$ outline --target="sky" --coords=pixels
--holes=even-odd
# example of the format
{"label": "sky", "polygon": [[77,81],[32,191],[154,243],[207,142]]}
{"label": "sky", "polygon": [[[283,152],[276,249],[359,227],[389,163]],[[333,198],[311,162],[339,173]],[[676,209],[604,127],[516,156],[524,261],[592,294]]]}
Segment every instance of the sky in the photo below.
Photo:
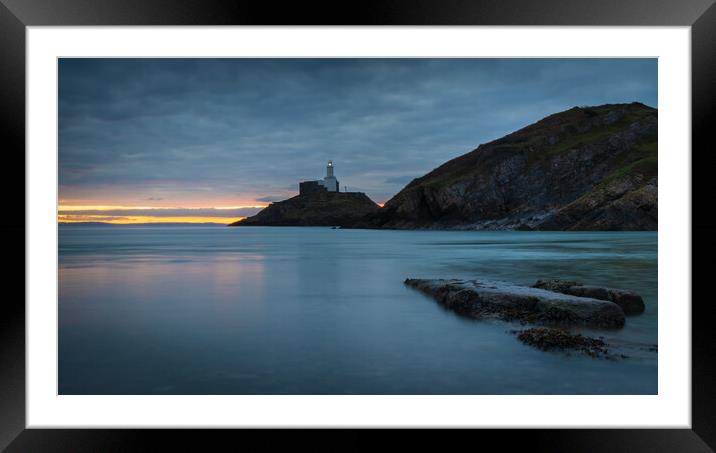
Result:
{"label": "sky", "polygon": [[90,59],[59,59],[59,220],[122,223],[165,222],[229,222],[253,214],[269,203],[297,195],[299,181],[323,178],[327,161],[332,159],[341,190],[362,191],[378,203],[384,203],[411,180],[464,153],[550,115],[577,106],[640,102],[657,108],[657,59]]}

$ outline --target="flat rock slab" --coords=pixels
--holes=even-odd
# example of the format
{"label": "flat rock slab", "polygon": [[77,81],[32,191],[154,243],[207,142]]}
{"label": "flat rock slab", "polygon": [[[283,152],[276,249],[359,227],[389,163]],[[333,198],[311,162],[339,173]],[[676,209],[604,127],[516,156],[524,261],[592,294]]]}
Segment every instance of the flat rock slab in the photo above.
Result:
{"label": "flat rock slab", "polygon": [[488,318],[529,323],[580,325],[595,327],[620,328],[624,326],[625,314],[620,306],[610,301],[570,295],[538,288],[515,285],[507,282],[476,280],[448,279],[408,279],[403,282],[433,297],[437,302],[461,315],[476,319],[484,319]]}
{"label": "flat rock slab", "polygon": [[582,285],[581,283],[573,281],[557,279],[549,280],[538,280],[533,287],[575,296],[592,298],[602,300],[610,301],[620,306],[626,315],[634,315],[643,313],[645,309],[645,305],[641,296],[634,291],[612,288]]}

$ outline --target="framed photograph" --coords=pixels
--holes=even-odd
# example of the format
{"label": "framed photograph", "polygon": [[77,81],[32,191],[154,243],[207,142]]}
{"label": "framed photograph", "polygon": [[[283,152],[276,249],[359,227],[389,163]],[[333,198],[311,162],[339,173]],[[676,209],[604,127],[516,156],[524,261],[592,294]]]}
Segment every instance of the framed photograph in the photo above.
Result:
{"label": "framed photograph", "polygon": [[[706,129],[712,124],[716,11],[711,1],[594,6],[589,2],[505,2],[499,7],[479,2],[377,2],[349,15],[298,5],[278,12],[251,2],[212,4],[142,2],[141,8],[119,1],[1,2],[2,99],[7,155],[25,168],[23,182],[7,178],[9,195],[24,183],[24,219],[8,222],[7,236],[24,235],[23,270],[9,270],[8,281],[25,281],[24,296],[7,299],[3,325],[0,445],[8,451],[99,451],[154,450],[172,437],[185,449],[215,447],[240,435],[245,445],[266,445],[266,431],[207,431],[202,428],[333,428],[321,445],[357,450],[372,448],[375,428],[472,428],[497,441],[513,428],[515,446],[548,451],[714,450],[712,316],[693,291],[694,257],[711,253],[712,223],[691,209],[710,189],[694,186],[695,175],[711,165],[694,166],[692,149],[706,148]],[[285,431],[291,445],[305,437]],[[403,439],[384,441],[397,449]]]}

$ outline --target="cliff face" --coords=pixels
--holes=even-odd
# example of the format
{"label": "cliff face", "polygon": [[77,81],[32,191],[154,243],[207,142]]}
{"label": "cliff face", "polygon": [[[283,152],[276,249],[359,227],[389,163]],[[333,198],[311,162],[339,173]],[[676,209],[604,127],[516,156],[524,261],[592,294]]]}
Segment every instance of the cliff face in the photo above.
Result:
{"label": "cliff face", "polygon": [[283,201],[273,203],[262,210],[255,215],[233,223],[229,226],[354,226],[364,221],[366,217],[377,214],[379,207],[363,193],[351,192],[327,192],[323,191],[299,195]]}
{"label": "cliff face", "polygon": [[388,228],[542,229],[547,230],[657,230],[657,110],[637,103],[571,109],[549,116],[538,122],[451,160],[422,177],[413,180],[370,219],[371,226]]}

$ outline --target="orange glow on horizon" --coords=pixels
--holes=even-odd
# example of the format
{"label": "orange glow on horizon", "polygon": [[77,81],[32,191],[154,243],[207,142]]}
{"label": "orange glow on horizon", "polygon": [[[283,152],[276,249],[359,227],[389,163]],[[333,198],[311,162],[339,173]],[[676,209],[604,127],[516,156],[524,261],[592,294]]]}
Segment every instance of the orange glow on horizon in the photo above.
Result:
{"label": "orange glow on horizon", "polygon": [[[217,206],[207,207],[132,206],[103,204],[99,205],[62,205],[58,205],[58,222],[65,223],[97,222],[117,224],[156,223],[214,223],[226,225],[246,217],[238,215],[234,217],[220,216],[219,212],[214,215],[206,210],[224,211],[235,210],[246,208],[264,209],[266,205]],[[165,212],[172,210],[177,210],[182,212],[173,213]],[[179,214],[177,215],[152,215],[161,213],[166,214]],[[204,212],[191,212],[195,210]]]}
{"label": "orange glow on horizon", "polygon": [[149,216],[113,216],[91,215],[58,215],[58,222],[61,223],[102,222],[102,223],[121,224],[154,223],[215,223],[227,225],[246,217],[227,218],[229,217],[181,217]]}
{"label": "orange glow on horizon", "polygon": [[99,211],[110,210],[150,210],[173,209],[207,209],[226,210],[246,208],[264,208],[268,205],[264,204],[265,205],[252,205],[230,206],[195,207],[171,206],[136,206],[114,205],[59,205],[57,210],[64,211],[78,211],[95,210]]}

